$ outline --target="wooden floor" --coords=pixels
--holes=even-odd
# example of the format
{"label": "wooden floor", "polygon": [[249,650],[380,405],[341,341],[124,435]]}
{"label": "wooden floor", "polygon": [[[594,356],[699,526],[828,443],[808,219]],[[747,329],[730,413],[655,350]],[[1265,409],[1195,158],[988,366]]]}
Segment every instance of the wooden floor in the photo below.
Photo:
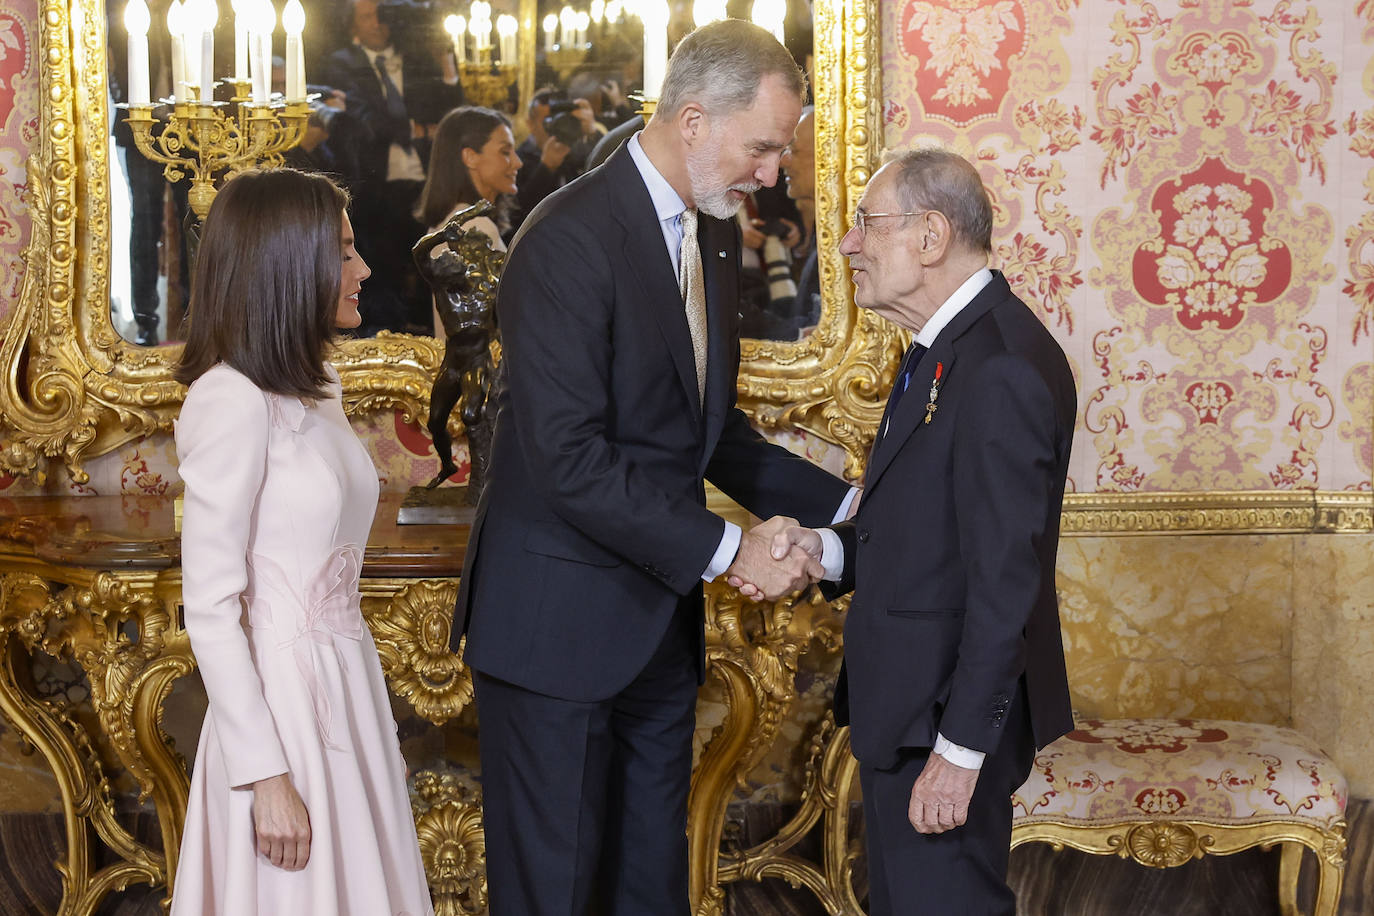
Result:
{"label": "wooden floor", "polygon": [[[1113,858],[1091,856],[1034,845],[1013,851],[1010,880],[1019,895],[1018,916],[1277,916],[1277,853],[1254,850],[1228,857],[1209,857],[1174,869],[1158,871]],[[61,892],[59,877],[51,863],[62,844],[61,819],[45,815],[0,816],[0,914],[7,916],[48,916],[56,911]],[[1349,811],[1349,862],[1343,887],[1340,916],[1374,915],[1374,800],[1352,800]],[[728,898],[728,916],[823,916],[813,896],[779,882],[731,885]],[[100,916],[153,916],[160,913],[160,894],[135,887],[108,901]]]}

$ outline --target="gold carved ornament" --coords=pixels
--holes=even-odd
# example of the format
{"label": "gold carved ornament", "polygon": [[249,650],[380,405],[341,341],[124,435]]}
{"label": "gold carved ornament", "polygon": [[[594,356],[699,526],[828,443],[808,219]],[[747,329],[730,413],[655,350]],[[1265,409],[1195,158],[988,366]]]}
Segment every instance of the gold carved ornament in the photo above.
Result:
{"label": "gold carved ornament", "polygon": [[[174,750],[162,726],[162,706],[175,680],[193,668],[188,641],[173,621],[179,584],[152,572],[122,576],[101,572],[78,584],[63,584],[30,571],[10,571],[12,564],[0,563],[0,710],[44,757],[57,779],[65,818],[66,854],[58,863],[63,885],[63,913],[93,913],[107,894],[133,883],[160,884],[175,868],[189,785],[184,759]],[[16,642],[29,651],[80,664],[89,682],[95,723],[82,722],[79,709],[35,696],[28,688],[29,673],[15,670],[15,661],[28,657],[16,651]],[[151,799],[159,814],[162,853],[137,840],[116,816],[110,779],[125,772],[135,780],[140,801]],[[95,870],[92,837],[114,853],[116,862]]]}
{"label": "gold carved ornament", "polygon": [[[60,461],[78,483],[89,480],[82,463],[131,441],[170,429],[186,390],[171,378],[178,347],[142,348],[120,339],[110,319],[109,149],[107,140],[106,29],[103,6],[76,0],[47,0],[41,10],[39,143],[29,162],[33,226],[19,301],[12,310],[0,354],[0,470],[43,477],[49,459]],[[836,248],[852,201],[867,180],[881,142],[878,115],[876,3],[843,5],[824,0],[816,5],[817,194],[824,310],[818,331],[800,343],[745,341],[739,384],[741,405],[765,428],[802,427],[845,447],[848,474],[858,475],[903,343],[897,329],[854,308]],[[344,341],[333,359],[343,379],[346,411],[353,416],[398,408],[408,423],[426,417],[431,383],[442,356],[442,343],[431,338],[385,333],[374,339]],[[521,52],[533,49],[534,3],[521,3]],[[534,76],[522,67],[519,76],[523,91]]]}

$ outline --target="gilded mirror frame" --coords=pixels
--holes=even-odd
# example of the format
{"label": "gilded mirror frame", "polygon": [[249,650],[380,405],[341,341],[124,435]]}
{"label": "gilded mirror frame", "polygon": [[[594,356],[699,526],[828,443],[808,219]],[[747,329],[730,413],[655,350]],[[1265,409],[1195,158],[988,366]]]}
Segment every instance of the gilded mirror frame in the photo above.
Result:
{"label": "gilded mirror frame", "polygon": [[[60,460],[79,483],[88,480],[82,463],[138,438],[169,430],[186,392],[171,376],[178,348],[134,346],[117,335],[110,317],[110,198],[104,5],[81,0],[47,0],[40,9],[40,143],[28,160],[33,225],[21,291],[0,350],[0,467],[14,474],[42,474],[47,459]],[[850,200],[862,189],[880,146],[876,68],[878,36],[876,0],[820,0],[815,5],[818,235],[822,249],[824,315],[817,330],[800,344],[745,340],[739,384],[741,405],[765,428],[800,426],[844,447],[849,474],[858,474],[901,343],[896,328],[855,311],[836,248]],[[439,340],[405,335],[386,335],[373,339],[344,341],[334,359],[343,380],[346,410],[353,415],[398,408],[408,420],[426,416],[430,384],[443,353]],[[533,51],[533,18],[522,3],[522,49]]]}

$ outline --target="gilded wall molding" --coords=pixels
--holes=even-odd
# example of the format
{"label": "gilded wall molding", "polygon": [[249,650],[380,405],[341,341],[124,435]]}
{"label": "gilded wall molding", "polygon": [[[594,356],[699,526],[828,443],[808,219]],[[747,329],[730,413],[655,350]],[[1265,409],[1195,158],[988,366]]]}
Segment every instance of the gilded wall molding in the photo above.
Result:
{"label": "gilded wall molding", "polygon": [[1374,492],[1298,490],[1292,491],[1223,491],[1188,493],[1066,494],[1060,528],[1063,535],[1232,534],[1366,533],[1374,532]]}
{"label": "gilded wall molding", "polygon": [[799,343],[743,339],[738,384],[740,405],[763,429],[804,429],[841,446],[846,453],[845,473],[856,480],[860,475],[907,337],[894,325],[854,306],[850,281],[838,246],[848,227],[849,215],[882,151],[881,90],[878,71],[880,19],[877,0],[837,1],[814,4],[814,77],[817,231],[823,310],[819,326]]}
{"label": "gilded wall molding", "polygon": [[[42,477],[48,460],[61,461],[78,483],[88,481],[83,463],[131,441],[169,429],[186,391],[171,378],[179,347],[142,348],[120,339],[110,319],[110,209],[108,173],[105,6],[85,0],[46,0],[40,24],[40,122],[38,147],[29,160],[33,226],[19,302],[14,306],[0,351],[0,470]],[[897,329],[854,309],[837,250],[849,203],[865,184],[880,141],[876,68],[879,22],[873,0],[852,4],[822,0],[815,7],[819,235],[826,307],[820,328],[802,344],[744,341],[739,401],[765,428],[803,427],[845,447],[849,472],[857,476],[903,344]],[[408,421],[426,417],[431,382],[442,356],[442,343],[432,338],[385,334],[374,339],[343,342],[334,358],[344,382],[346,410],[353,416],[398,408]],[[533,28],[532,3],[525,2],[521,14]]]}

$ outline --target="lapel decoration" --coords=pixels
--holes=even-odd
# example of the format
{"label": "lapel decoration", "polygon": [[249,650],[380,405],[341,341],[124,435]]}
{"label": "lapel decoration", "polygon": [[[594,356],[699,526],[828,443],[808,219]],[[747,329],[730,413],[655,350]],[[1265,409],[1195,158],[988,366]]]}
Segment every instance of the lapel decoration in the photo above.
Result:
{"label": "lapel decoration", "polygon": [[928,425],[937,409],[937,401],[939,393],[939,386],[942,378],[943,370],[943,363],[938,361],[929,394],[929,398],[926,408],[926,414],[924,418],[924,423]]}

